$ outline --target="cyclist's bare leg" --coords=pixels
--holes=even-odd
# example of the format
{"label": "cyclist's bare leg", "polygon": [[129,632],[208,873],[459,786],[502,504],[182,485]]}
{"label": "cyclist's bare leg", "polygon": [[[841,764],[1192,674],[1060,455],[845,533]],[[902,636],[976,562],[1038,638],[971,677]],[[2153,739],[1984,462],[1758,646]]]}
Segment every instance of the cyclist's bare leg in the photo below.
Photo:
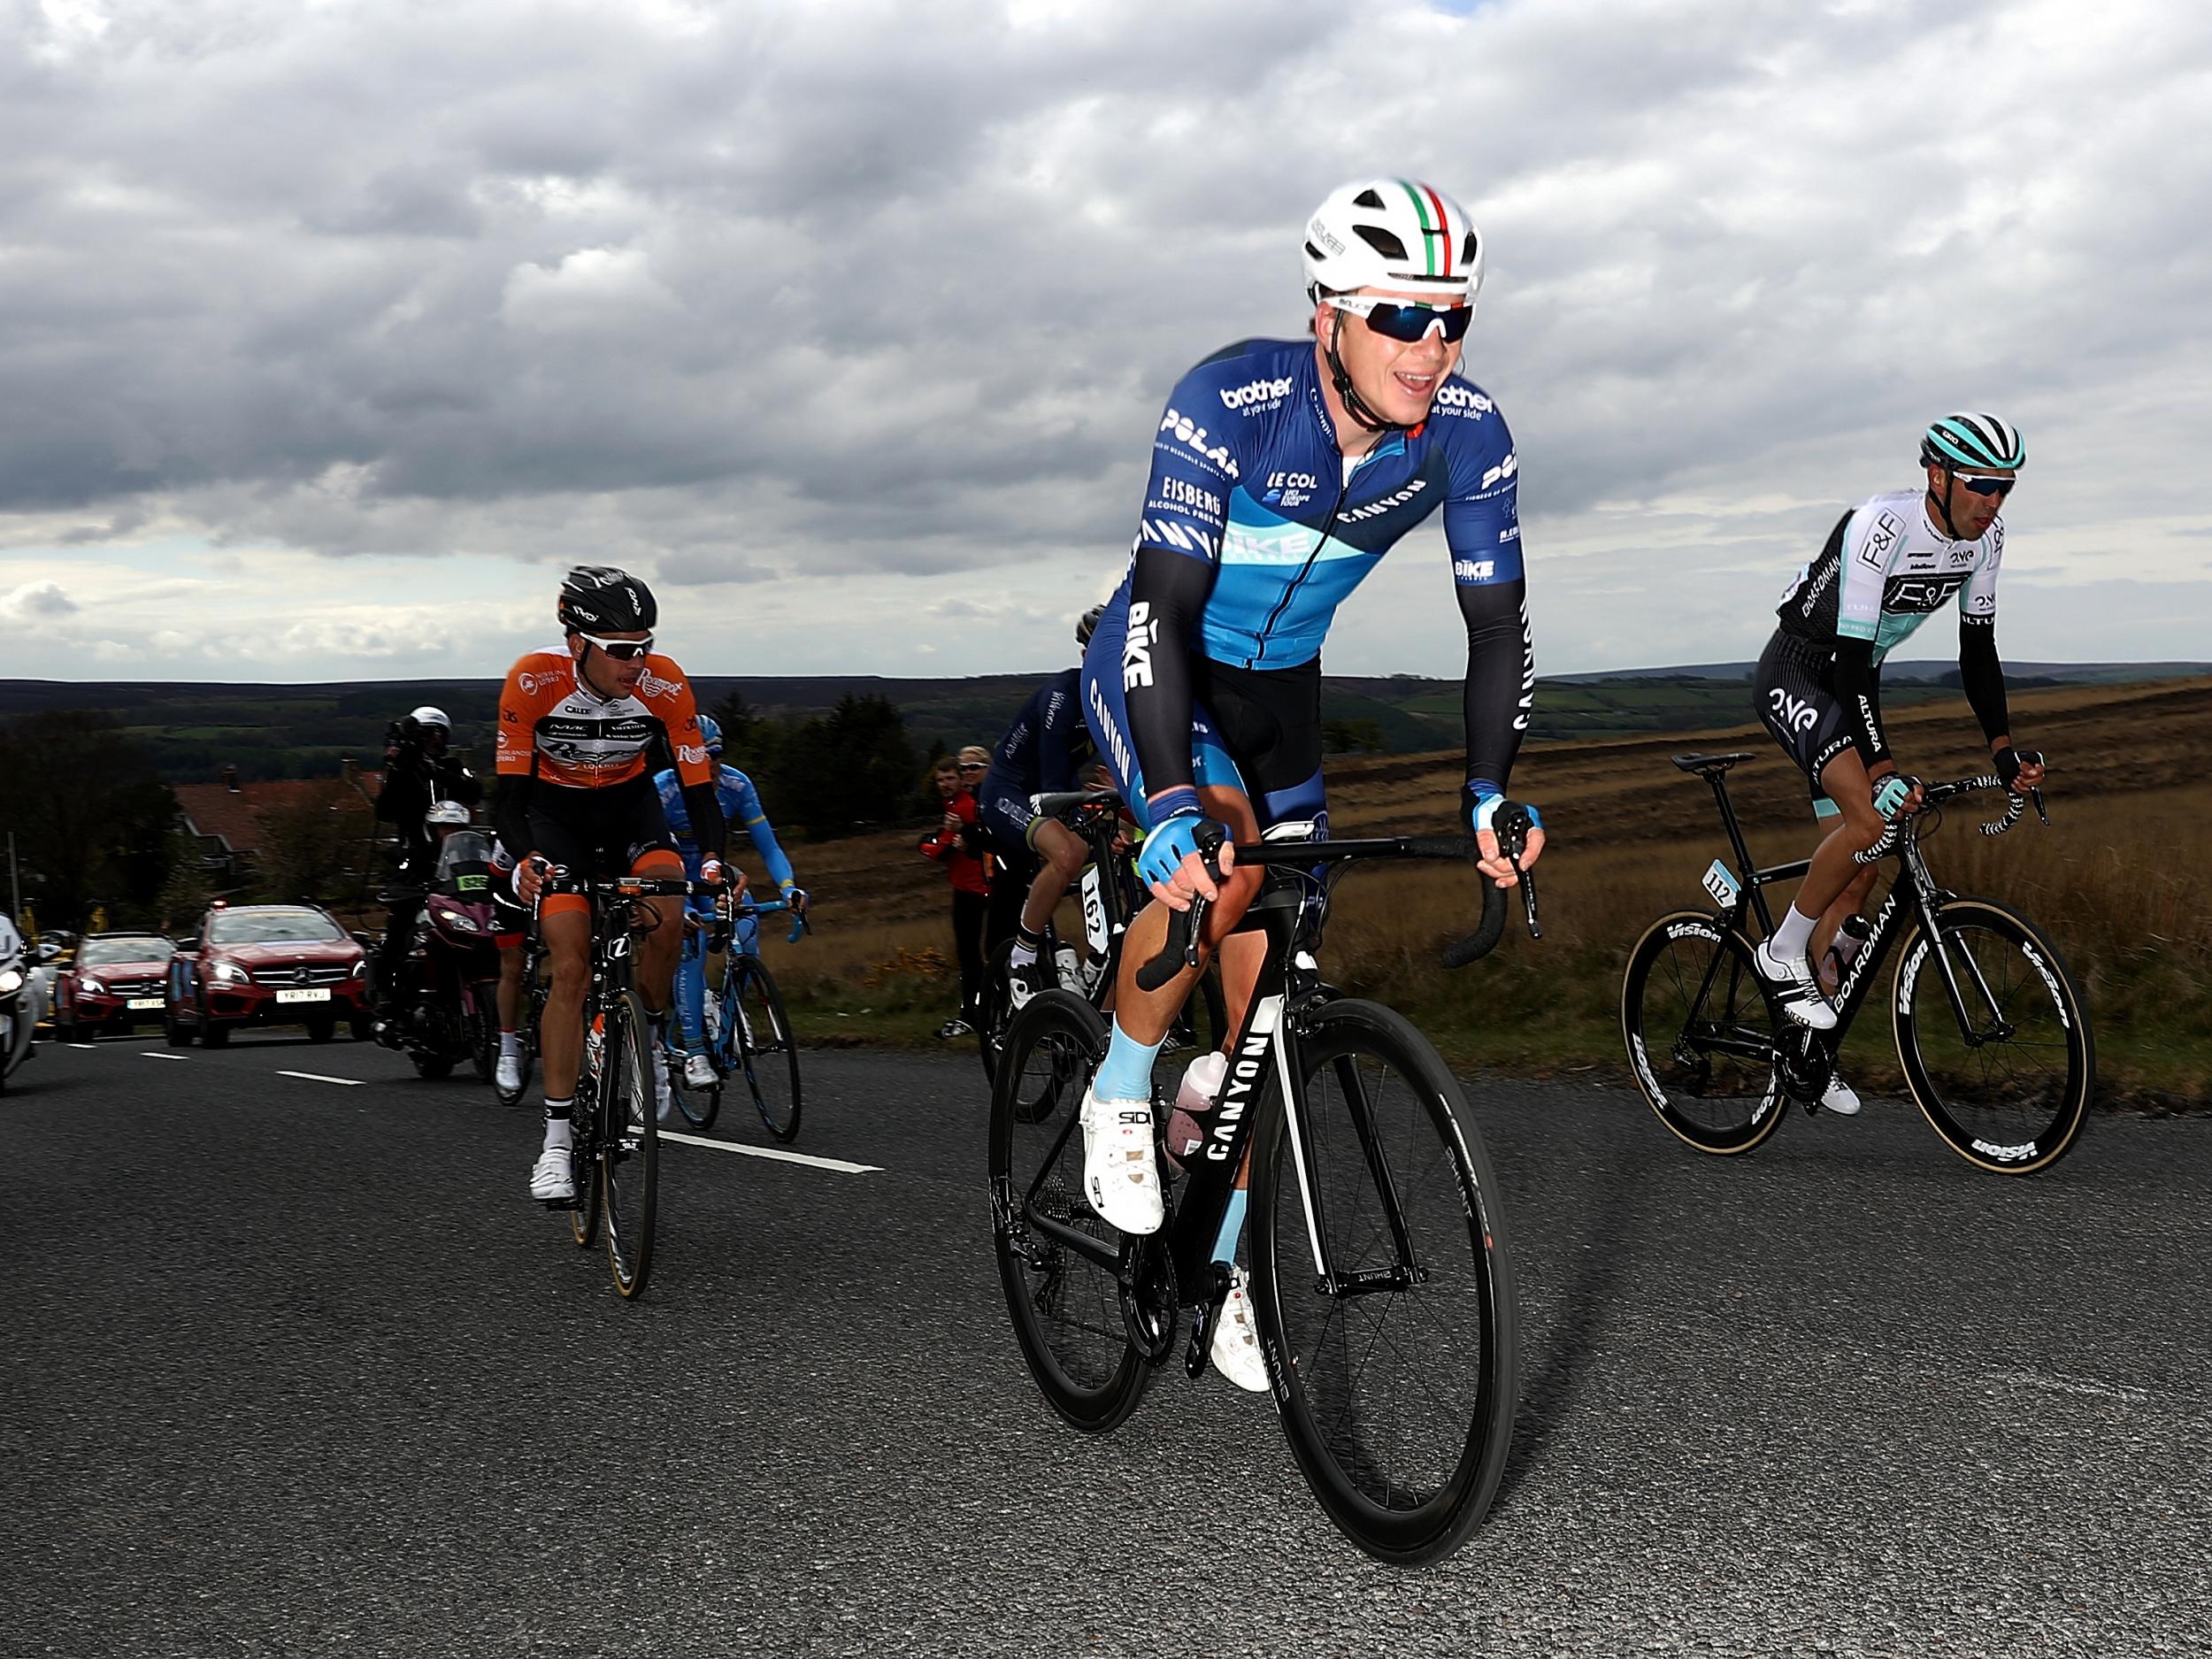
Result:
{"label": "cyclist's bare leg", "polygon": [[1068,827],[1056,819],[1041,818],[1034,825],[1031,844],[1042,866],[1031,886],[1020,914],[1020,926],[1032,934],[1041,934],[1061,898],[1078,878],[1087,856],[1087,844]]}
{"label": "cyclist's bare leg", "polygon": [[573,1097],[583,1046],[582,1013],[588,986],[591,918],[588,907],[553,909],[550,900],[539,918],[550,974],[540,1040],[546,1097],[554,1101]]}
{"label": "cyclist's bare leg", "polygon": [[1814,929],[1810,948],[1810,960],[1816,964],[1823,962],[1842,924],[1863,910],[1879,874],[1878,865],[1862,866],[1840,897],[1825,910]]}
{"label": "cyclist's bare leg", "polygon": [[[1136,987],[1139,967],[1158,955],[1167,937],[1169,906],[1156,898],[1132,923],[1125,941],[1116,991],[1115,1018],[1130,1038],[1148,1046],[1163,1042],[1175,1015],[1188,997],[1213,950],[1221,945],[1258,893],[1263,871],[1233,867],[1219,885],[1220,896],[1205,912],[1198,966],[1182,970],[1160,990],[1147,993]],[[1248,797],[1240,791],[1204,785],[1198,791],[1204,812],[1227,827],[1231,841],[1252,841],[1258,838],[1257,820]],[[1240,1005],[1248,1002],[1259,958],[1253,956],[1249,975],[1233,990],[1225,976],[1225,998],[1230,1001],[1232,1027],[1240,1019]],[[1245,954],[1233,947],[1233,957]]]}
{"label": "cyclist's bare leg", "polygon": [[[657,1019],[669,1010],[674,972],[681,952],[685,932],[686,899],[681,894],[652,897],[643,902],[657,918],[657,924],[643,933],[637,943],[638,960],[635,983],[649,1014]],[[638,859],[633,872],[648,878],[681,879],[685,874],[680,859],[672,853],[656,852]]]}
{"label": "cyclist's bare leg", "polygon": [[495,994],[497,1014],[503,1035],[518,1031],[522,1002],[522,972],[526,950],[518,941],[514,946],[501,948],[498,953],[499,974]]}
{"label": "cyclist's bare leg", "polygon": [[1874,807],[1866,768],[1855,749],[1847,749],[1827,763],[1821,774],[1821,788],[1839,808],[1841,821],[1824,839],[1811,857],[1810,868],[1792,903],[1800,916],[1824,919],[1863,872],[1853,856],[1876,845],[1886,826]]}

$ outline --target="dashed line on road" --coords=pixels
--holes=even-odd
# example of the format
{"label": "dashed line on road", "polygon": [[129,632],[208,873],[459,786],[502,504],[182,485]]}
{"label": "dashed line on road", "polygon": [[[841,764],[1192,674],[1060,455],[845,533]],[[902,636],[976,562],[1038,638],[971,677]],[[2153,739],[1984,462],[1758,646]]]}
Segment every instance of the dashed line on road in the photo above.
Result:
{"label": "dashed line on road", "polygon": [[95,1043],[72,1041],[65,1045],[74,1049],[85,1051],[91,1051],[98,1046]]}
{"label": "dashed line on road", "polygon": [[140,1051],[140,1057],[147,1057],[177,1061],[185,1061],[190,1059],[190,1056],[164,1051]]}
{"label": "dashed line on road", "polygon": [[276,1075],[344,1086],[359,1086],[366,1080],[279,1069]]}
{"label": "dashed line on road", "polygon": [[754,1146],[661,1130],[658,1139],[710,1149],[818,1168],[835,1172],[852,1174],[883,1171],[882,1167],[780,1149]]}

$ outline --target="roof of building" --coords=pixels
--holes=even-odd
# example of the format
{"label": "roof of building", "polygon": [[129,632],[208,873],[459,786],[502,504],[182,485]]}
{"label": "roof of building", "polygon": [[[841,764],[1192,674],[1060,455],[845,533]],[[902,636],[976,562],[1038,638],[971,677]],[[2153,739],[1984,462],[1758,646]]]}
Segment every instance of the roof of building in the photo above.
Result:
{"label": "roof of building", "polygon": [[[259,847],[261,817],[265,812],[309,802],[335,788],[334,807],[341,811],[369,811],[368,803],[334,778],[242,782],[234,787],[224,783],[178,784],[173,788],[190,833],[219,838],[231,853],[251,853]],[[377,773],[363,773],[363,781],[373,791],[380,780]]]}

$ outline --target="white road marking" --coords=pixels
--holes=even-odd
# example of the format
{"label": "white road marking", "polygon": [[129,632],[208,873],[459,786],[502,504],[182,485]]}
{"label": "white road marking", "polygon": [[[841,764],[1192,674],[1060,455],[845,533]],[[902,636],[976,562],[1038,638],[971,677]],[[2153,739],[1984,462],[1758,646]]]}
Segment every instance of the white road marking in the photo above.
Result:
{"label": "white road marking", "polygon": [[166,1060],[181,1061],[189,1060],[190,1056],[164,1051],[140,1051],[140,1057],[161,1058]]}
{"label": "white road marking", "polygon": [[882,1172],[882,1167],[774,1148],[753,1146],[682,1133],[662,1129],[658,1139],[726,1152],[800,1164],[842,1173]]}
{"label": "white road marking", "polygon": [[307,1080],[311,1080],[346,1086],[358,1086],[366,1080],[330,1076],[288,1070],[280,1070],[274,1074]]}
{"label": "white road marking", "polygon": [[72,1041],[66,1045],[75,1049],[89,1051],[95,1049],[97,1045],[94,1043],[78,1042]]}

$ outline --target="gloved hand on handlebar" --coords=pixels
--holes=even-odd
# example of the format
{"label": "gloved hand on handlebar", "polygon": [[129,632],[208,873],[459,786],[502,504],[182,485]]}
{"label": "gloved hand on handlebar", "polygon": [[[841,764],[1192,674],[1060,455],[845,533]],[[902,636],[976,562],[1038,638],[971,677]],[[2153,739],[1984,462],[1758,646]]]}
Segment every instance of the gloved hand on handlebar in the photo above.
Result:
{"label": "gloved hand on handlebar", "polygon": [[2041,787],[2046,772],[2045,759],[2041,753],[2032,750],[2019,750],[2008,744],[1995,751],[1992,757],[1997,774],[2009,791],[2018,794]]}
{"label": "gloved hand on handlebar", "polygon": [[1140,851],[1137,868],[1154,895],[1177,910],[1187,909],[1194,893],[1210,901],[1218,898],[1218,887],[1205,864],[1201,837],[1217,845],[1218,869],[1225,874],[1233,866],[1233,849],[1224,826],[1204,815],[1194,788],[1185,787],[1165,791],[1149,801],[1152,826]]}
{"label": "gloved hand on handlebar", "polygon": [[806,910],[810,897],[805,890],[794,883],[785,884],[780,892],[780,895],[795,913],[803,913]]}
{"label": "gloved hand on handlebar", "polygon": [[1901,812],[1916,810],[1920,803],[1921,789],[1919,780],[1893,772],[1871,780],[1871,799],[1876,810],[1886,822],[1894,820]]}
{"label": "gloved hand on handlebar", "polygon": [[1517,815],[1526,815],[1525,842],[1517,854],[1522,868],[1532,866],[1540,855],[1547,840],[1540,813],[1533,806],[1508,800],[1495,786],[1484,780],[1469,780],[1463,799],[1465,819],[1477,841],[1481,856],[1478,866],[1501,887],[1517,885],[1518,877],[1501,842],[1499,830],[1502,817],[1509,829]]}

